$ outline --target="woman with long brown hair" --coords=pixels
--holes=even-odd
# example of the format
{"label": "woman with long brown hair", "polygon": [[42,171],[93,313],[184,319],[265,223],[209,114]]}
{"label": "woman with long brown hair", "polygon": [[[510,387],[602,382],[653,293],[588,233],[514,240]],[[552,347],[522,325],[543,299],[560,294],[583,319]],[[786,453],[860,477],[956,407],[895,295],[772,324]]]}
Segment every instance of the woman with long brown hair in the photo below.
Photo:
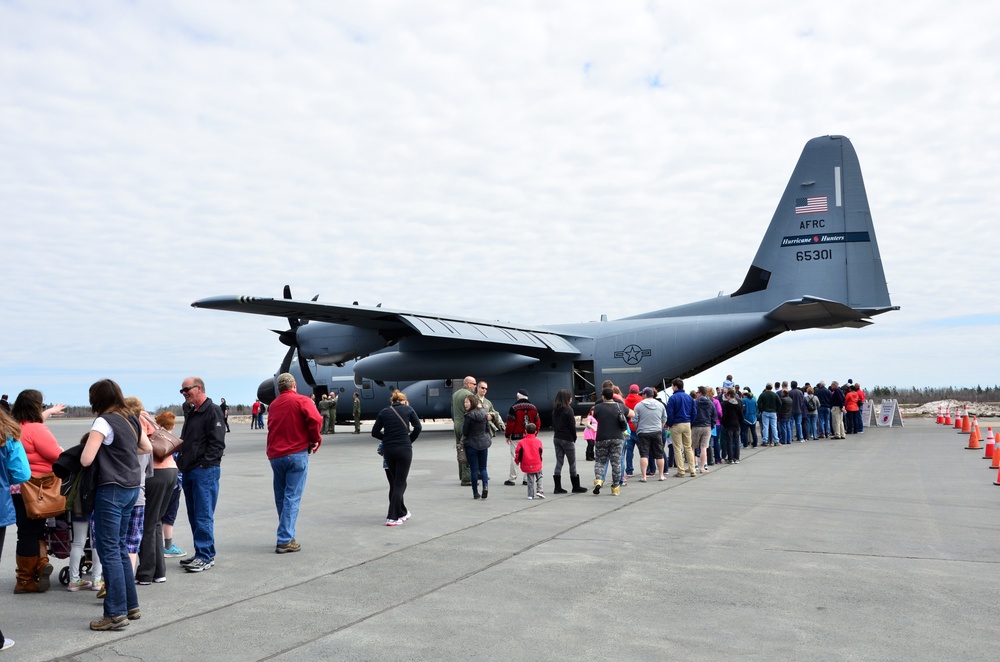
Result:
{"label": "woman with long brown hair", "polygon": [[127,406],[120,387],[109,378],[94,383],[90,388],[89,397],[92,410],[97,416],[90,431],[81,459],[81,465],[86,466],[96,463],[98,475],[94,509],[94,535],[103,566],[106,593],[104,601],[104,617],[90,623],[91,630],[120,630],[141,616],[127,542],[129,520],[143,480],[138,454],[150,454],[152,448],[146,432]]}
{"label": "woman with long brown hair", "polygon": [[[17,581],[14,592],[20,594],[48,591],[50,585],[50,576],[53,569],[48,559],[46,543],[44,537],[45,520],[33,519],[27,516],[19,484],[9,487],[16,512],[17,529],[16,566]],[[38,390],[26,389],[18,395],[12,407],[11,416],[21,426],[21,440],[30,464],[32,477],[38,477],[52,472],[52,465],[63,451],[52,433],[44,423],[47,414],[61,412],[61,406],[47,410],[43,409],[43,396]]]}

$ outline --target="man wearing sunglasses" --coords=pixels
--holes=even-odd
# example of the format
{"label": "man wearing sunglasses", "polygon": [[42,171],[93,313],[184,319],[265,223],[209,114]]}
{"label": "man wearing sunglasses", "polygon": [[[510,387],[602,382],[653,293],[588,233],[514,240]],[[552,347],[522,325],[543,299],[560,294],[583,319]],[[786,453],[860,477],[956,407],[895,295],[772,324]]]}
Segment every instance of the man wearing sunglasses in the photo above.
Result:
{"label": "man wearing sunglasses", "polygon": [[204,381],[198,377],[189,377],[182,382],[180,392],[184,397],[184,409],[185,419],[181,434],[182,443],[177,459],[178,468],[183,474],[183,492],[195,549],[195,556],[181,561],[181,566],[189,572],[200,572],[213,567],[216,553],[214,539],[214,513],[218,499],[221,461],[225,448],[225,425],[222,410],[206,396]]}

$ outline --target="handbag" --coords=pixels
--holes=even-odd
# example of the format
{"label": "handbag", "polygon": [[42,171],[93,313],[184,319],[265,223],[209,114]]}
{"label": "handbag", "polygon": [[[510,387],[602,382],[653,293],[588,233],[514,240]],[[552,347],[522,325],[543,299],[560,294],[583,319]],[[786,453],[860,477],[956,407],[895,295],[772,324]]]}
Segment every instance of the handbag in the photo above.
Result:
{"label": "handbag", "polygon": [[173,453],[182,445],[183,441],[162,427],[158,427],[155,431],[148,435],[152,448],[153,455],[156,460],[162,460]]}
{"label": "handbag", "polygon": [[33,477],[21,484],[21,493],[27,516],[32,519],[45,519],[60,515],[66,511],[66,497],[61,494],[62,480],[51,472],[40,476]]}
{"label": "handbag", "polygon": [[31,478],[31,474],[30,465],[23,446],[20,441],[10,438],[6,440],[7,464],[10,484],[23,483]]}

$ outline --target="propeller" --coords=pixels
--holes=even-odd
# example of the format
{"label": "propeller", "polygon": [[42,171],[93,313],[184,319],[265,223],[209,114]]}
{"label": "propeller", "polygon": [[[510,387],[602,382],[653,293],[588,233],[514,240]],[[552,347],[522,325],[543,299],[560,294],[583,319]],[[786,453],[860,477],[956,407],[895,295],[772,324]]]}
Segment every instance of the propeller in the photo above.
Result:
{"label": "propeller", "polygon": [[[310,387],[315,387],[315,380],[309,368],[307,360],[303,357],[297,342],[296,332],[298,328],[307,324],[308,320],[304,321],[296,317],[288,317],[289,328],[283,331],[272,329],[272,331],[278,334],[280,342],[289,348],[282,361],[279,372],[283,373],[289,371],[293,355],[298,349],[299,367],[303,378]],[[292,299],[290,286],[286,284],[283,289],[283,297],[288,300]],[[318,293],[311,301],[318,300]]]}

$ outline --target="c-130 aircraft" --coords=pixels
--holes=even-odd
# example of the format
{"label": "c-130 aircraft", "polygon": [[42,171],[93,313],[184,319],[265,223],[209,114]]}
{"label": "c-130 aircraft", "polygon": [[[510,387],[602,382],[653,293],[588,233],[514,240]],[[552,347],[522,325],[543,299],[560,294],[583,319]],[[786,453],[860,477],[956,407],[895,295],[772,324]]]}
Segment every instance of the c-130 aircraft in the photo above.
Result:
{"label": "c-130 aircraft", "polygon": [[489,397],[502,414],[514,402],[517,389],[526,389],[546,421],[556,391],[566,388],[574,392],[577,414],[586,412],[602,380],[666,387],[673,378],[691,376],[787,331],[815,328],[864,327],[875,315],[899,309],[891,304],[857,155],[848,137],[832,135],[811,139],[805,146],[742,285],[731,294],[615,320],[533,327],[375,307],[294,300],[287,285],[282,299],[241,296],[220,296],[197,300],[192,307],[286,317],[290,328],[277,334],[289,350],[275,376],[259,385],[258,396],[267,404],[275,398],[277,374],[290,371],[317,394],[337,392],[339,420],[350,419],[354,390],[361,393],[363,418],[373,418],[386,403],[393,388],[400,388],[421,418],[450,417],[452,388],[460,387],[465,374],[490,382]]}

